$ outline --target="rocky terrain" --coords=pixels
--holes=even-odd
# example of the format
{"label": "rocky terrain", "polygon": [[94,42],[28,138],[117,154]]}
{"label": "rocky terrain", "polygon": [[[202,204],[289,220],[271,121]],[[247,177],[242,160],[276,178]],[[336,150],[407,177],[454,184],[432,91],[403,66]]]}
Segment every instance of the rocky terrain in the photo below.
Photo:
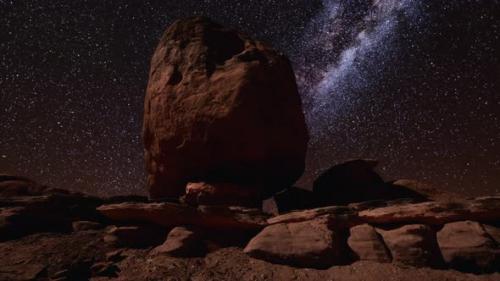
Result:
{"label": "rocky terrain", "polygon": [[292,186],[303,171],[308,137],[292,70],[286,58],[266,45],[203,18],[193,18],[175,22],[164,34],[151,62],[150,78],[145,101],[144,136],[149,198],[138,196],[100,197],[44,186],[23,177],[0,175],[0,280],[416,280],[500,280],[500,196],[466,198],[414,180],[387,181],[374,171],[377,161],[359,159],[333,165],[316,179],[312,191]]}

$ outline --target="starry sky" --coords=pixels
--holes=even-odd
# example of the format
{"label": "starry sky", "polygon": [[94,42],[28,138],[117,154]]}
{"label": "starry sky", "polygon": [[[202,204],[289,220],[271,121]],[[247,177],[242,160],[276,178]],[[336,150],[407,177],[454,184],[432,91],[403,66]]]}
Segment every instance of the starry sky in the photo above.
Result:
{"label": "starry sky", "polygon": [[500,4],[499,0],[453,1],[419,0],[246,0],[119,1],[63,0],[11,1],[0,0],[0,172],[29,176],[45,184],[104,195],[144,192],[144,168],[141,136],[143,104],[150,59],[162,32],[177,18],[203,15],[271,44],[289,57],[294,67],[311,136],[306,172],[299,184],[306,187],[322,171],[336,163],[352,158],[370,158],[380,160],[379,170],[385,179],[412,178],[430,182],[441,188],[473,195],[500,193]]}

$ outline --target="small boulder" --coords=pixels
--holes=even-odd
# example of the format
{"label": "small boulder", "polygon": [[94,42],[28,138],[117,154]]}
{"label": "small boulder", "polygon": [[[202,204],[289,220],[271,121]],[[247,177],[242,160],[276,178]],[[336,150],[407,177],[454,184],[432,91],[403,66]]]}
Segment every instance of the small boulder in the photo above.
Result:
{"label": "small boulder", "polygon": [[350,235],[347,241],[350,248],[354,253],[357,259],[362,260],[380,262],[384,263],[391,262],[391,257],[389,252],[385,245],[381,236],[376,231],[373,227],[367,224],[363,224],[350,228]]}
{"label": "small boulder", "polygon": [[200,230],[196,229],[192,227],[186,227],[180,226],[172,229],[169,233],[165,242],[161,245],[153,249],[153,253],[158,254],[166,254],[171,256],[182,257],[199,256],[202,252],[202,243],[201,239]]}
{"label": "small boulder", "polygon": [[295,266],[317,268],[326,268],[334,264],[339,261],[342,249],[340,235],[334,232],[330,227],[328,218],[319,218],[313,220],[291,223],[279,223],[268,226],[264,229],[248,243],[244,250],[249,256],[275,263],[284,264]]}
{"label": "small boulder", "polygon": [[104,241],[116,247],[133,248],[141,248],[161,244],[162,240],[165,236],[166,232],[165,230],[160,228],[147,225],[143,225],[139,226],[120,226],[118,227],[114,226],[110,228],[107,232],[104,237]]}
{"label": "small boulder", "polygon": [[188,183],[186,187],[186,193],[183,198],[184,202],[191,205],[227,205],[234,206],[261,207],[261,198],[260,189],[253,186],[246,186],[241,184],[227,183],[229,182],[216,183],[197,182],[193,183]]}
{"label": "small boulder", "polygon": [[90,221],[76,221],[72,223],[72,228],[74,232],[79,231],[96,230],[101,229],[104,227],[101,223]]}
{"label": "small boulder", "polygon": [[429,266],[434,267],[440,267],[442,264],[442,259],[437,245],[434,231],[429,226],[420,224],[413,224],[390,230],[377,229],[382,236],[384,241],[391,253],[393,262],[401,264],[419,267]]}
{"label": "small boulder", "polygon": [[446,224],[437,234],[437,239],[441,252],[446,263],[453,268],[462,271],[480,273],[496,271],[500,270],[500,250],[496,242],[490,237],[481,224],[473,221],[460,221]]}

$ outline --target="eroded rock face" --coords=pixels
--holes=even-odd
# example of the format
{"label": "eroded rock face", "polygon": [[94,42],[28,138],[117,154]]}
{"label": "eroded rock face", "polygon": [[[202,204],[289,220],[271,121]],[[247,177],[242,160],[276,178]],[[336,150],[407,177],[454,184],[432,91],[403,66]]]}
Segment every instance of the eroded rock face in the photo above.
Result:
{"label": "eroded rock face", "polygon": [[247,244],[244,252],[253,257],[277,263],[306,267],[321,268],[328,267],[339,261],[342,249],[339,234],[334,232],[329,225],[329,220],[325,218],[318,218],[313,220],[291,223],[282,223],[270,225],[264,229]]}
{"label": "eroded rock face", "polygon": [[361,225],[355,226],[350,229],[350,235],[347,241],[350,248],[354,253],[357,259],[362,260],[374,261],[379,262],[391,262],[391,257],[380,235],[376,232],[375,228],[367,224],[363,224]]}
{"label": "eroded rock face", "polygon": [[183,194],[187,182],[207,181],[244,183],[259,186],[268,195],[291,185],[303,172],[308,136],[294,75],[289,62],[285,57],[262,43],[202,18],[191,18],[176,22],[166,30],[153,56],[145,101],[144,128],[143,132],[149,191],[151,198],[177,197]]}
{"label": "eroded rock face", "polygon": [[192,227],[180,226],[172,229],[169,233],[165,242],[161,245],[152,250],[154,254],[168,254],[166,255],[181,257],[196,256],[201,254],[202,250],[201,231]]}
{"label": "eroded rock face", "polygon": [[391,230],[383,230],[379,229],[378,231],[382,236],[384,241],[391,253],[393,262],[408,265],[421,267],[425,266],[438,267],[442,266],[442,260],[437,245],[434,231],[428,225],[415,224],[407,225]]}
{"label": "eroded rock face", "polygon": [[483,226],[477,222],[469,221],[461,221],[447,224],[437,233],[437,238],[444,260],[449,266],[463,271],[476,272],[491,272],[500,268],[500,250],[497,244],[485,230]]}

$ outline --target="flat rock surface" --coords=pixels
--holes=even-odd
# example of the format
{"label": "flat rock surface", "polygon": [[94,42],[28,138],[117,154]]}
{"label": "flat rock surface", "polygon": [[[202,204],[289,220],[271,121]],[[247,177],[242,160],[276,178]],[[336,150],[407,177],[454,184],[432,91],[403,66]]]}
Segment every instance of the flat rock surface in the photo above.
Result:
{"label": "flat rock surface", "polygon": [[145,222],[170,227],[182,225],[192,225],[222,230],[227,229],[245,230],[260,229],[266,225],[267,216],[258,209],[251,209],[242,207],[220,206],[198,206],[197,208],[186,205],[174,203],[147,203],[128,202],[124,203],[104,205],[97,208],[97,210],[110,219],[120,221],[126,221]]}
{"label": "flat rock surface", "polygon": [[319,208],[296,211],[294,211],[273,217],[268,219],[269,224],[285,223],[305,221],[324,216],[335,217],[339,220],[344,220],[344,221],[356,219],[356,215],[354,211],[347,207],[341,206],[331,206],[327,207],[323,207]]}
{"label": "flat rock surface", "polygon": [[500,221],[500,197],[495,196],[483,197],[472,200],[451,202],[427,202],[412,204],[406,204],[372,209],[359,212],[359,216],[362,221],[373,224],[396,223],[420,223],[434,225],[441,225],[449,222],[465,220],[484,221],[492,221],[490,222]]}
{"label": "flat rock surface", "polygon": [[[121,259],[116,259],[114,264],[118,267],[117,280],[194,280],[198,281],[207,280],[239,280],[243,281],[260,280],[307,280],[316,281],[335,280],[344,281],[363,280],[367,281],[384,280],[394,280],[409,281],[420,280],[439,281],[443,280],[484,281],[493,281],[500,280],[500,274],[478,275],[461,273],[453,270],[435,270],[427,268],[404,268],[389,264],[384,264],[369,262],[357,262],[348,266],[336,266],[323,270],[294,268],[287,266],[273,264],[248,257],[240,248],[224,248],[200,258],[179,258],[151,255],[149,249],[137,249],[120,251]],[[28,280],[37,275],[42,277],[38,280],[46,280],[48,276],[53,276],[58,272],[71,275],[71,269],[78,269],[77,263],[93,256],[95,265],[102,262],[106,259],[106,253],[114,251],[102,246],[102,232],[94,232],[90,231],[68,234],[41,234],[31,235],[20,239],[0,243],[0,253],[9,253],[9,255],[0,254],[0,280]],[[93,276],[91,280],[111,280],[107,277]],[[80,267],[88,266],[87,274],[93,266],[80,262]]]}

